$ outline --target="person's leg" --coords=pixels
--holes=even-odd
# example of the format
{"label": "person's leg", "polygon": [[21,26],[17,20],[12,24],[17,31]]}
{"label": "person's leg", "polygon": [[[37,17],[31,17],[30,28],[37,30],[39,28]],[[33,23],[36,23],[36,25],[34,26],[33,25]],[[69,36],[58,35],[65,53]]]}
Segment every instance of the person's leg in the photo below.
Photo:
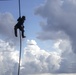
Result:
{"label": "person's leg", "polygon": [[25,38],[27,36],[24,36],[24,30],[22,30],[22,38]]}
{"label": "person's leg", "polygon": [[18,28],[22,31],[22,38],[25,38],[27,36],[24,36],[24,27],[23,27]]}
{"label": "person's leg", "polygon": [[15,24],[14,29],[14,33],[17,38],[17,26]]}

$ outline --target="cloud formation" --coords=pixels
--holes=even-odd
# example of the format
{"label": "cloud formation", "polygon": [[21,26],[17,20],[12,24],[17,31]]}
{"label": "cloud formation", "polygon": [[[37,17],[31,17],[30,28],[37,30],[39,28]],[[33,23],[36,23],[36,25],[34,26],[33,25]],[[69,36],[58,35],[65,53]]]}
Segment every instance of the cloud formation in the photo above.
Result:
{"label": "cloud formation", "polygon": [[6,40],[4,41],[8,41],[16,44],[17,43],[18,45],[18,41],[19,39],[15,37],[14,32],[14,27],[17,21],[15,19],[11,13],[7,12],[3,13],[0,13],[0,38]]}
{"label": "cloud formation", "polygon": [[60,65],[59,65],[61,61],[61,57],[57,54],[59,53],[53,52],[48,52],[39,48],[36,42],[33,40],[30,41],[29,39],[27,42],[27,45],[24,50],[23,66],[22,73],[25,74],[26,73],[27,74],[31,73],[29,74],[33,74],[37,73],[35,74],[40,73],[52,73],[59,69]]}
{"label": "cloud formation", "polygon": [[76,54],[74,52],[73,54],[71,43],[70,45],[70,41],[64,40],[59,40],[59,42],[58,40],[56,44],[55,42],[55,46],[54,49],[55,47],[57,51],[60,55],[62,59],[61,61],[59,70],[57,70],[57,73],[76,73],[75,71],[76,69],[76,62],[75,57],[76,59]]}
{"label": "cloud formation", "polygon": [[[39,73],[37,74],[42,73],[52,73],[59,69],[60,66],[59,65],[61,61],[61,57],[57,54],[59,53],[53,52],[46,52],[45,50],[41,50],[38,46],[36,42],[33,40],[28,40],[27,43],[27,45],[24,50],[24,54],[22,58],[21,69],[21,73],[22,75],[29,74],[33,74],[37,73],[35,74]],[[19,57],[18,53],[20,51],[17,51],[14,46],[11,46],[11,44],[2,40],[0,40],[0,74],[3,75],[11,75],[9,74],[14,75],[16,75],[18,70],[18,55]]]}
{"label": "cloud formation", "polygon": [[69,38],[71,42],[73,51],[76,53],[76,45],[75,47],[76,43],[76,34],[75,36],[76,30],[76,9],[75,11],[76,7],[76,1],[74,0],[46,0],[46,2],[42,5],[41,5],[36,9],[35,14],[38,15],[39,15],[45,19],[46,19],[46,22],[42,23],[41,22],[42,32],[38,33],[38,37],[37,38],[44,40],[51,40],[64,39],[68,39]]}
{"label": "cloud formation", "polygon": [[[21,69],[20,73],[21,75],[25,75],[26,73],[26,75],[31,74],[29,75],[34,74],[53,73],[76,73],[76,59],[75,61],[76,55],[72,52],[71,43],[70,45],[69,41],[66,40],[62,41],[64,40],[59,40],[55,42],[54,47],[55,51],[49,52],[51,51],[47,52],[46,50],[42,50],[37,44],[35,40],[27,40],[27,44],[25,48],[22,56],[21,65]],[[2,40],[0,40],[0,74],[3,75],[17,75],[18,67],[18,57],[19,51],[16,50],[14,46],[13,46],[9,43]]]}
{"label": "cloud formation", "polygon": [[8,13],[0,13],[0,34],[2,34],[2,35],[11,37],[13,35],[10,33],[13,33],[12,29],[14,28],[15,22],[14,18],[13,18],[12,14]]}
{"label": "cloud formation", "polygon": [[[44,4],[37,8],[36,12],[35,14],[39,15],[46,19],[46,23],[41,23],[41,26],[43,31],[39,33],[39,34],[38,38],[44,40],[56,40],[55,44],[54,45],[55,52],[47,52],[47,51],[40,48],[37,44],[35,40],[28,40],[27,43],[26,48],[25,46],[23,57],[22,55],[21,71],[21,75],[30,74],[37,74],[38,72],[38,75],[42,73],[72,73],[76,73],[76,62],[75,57],[76,59],[76,54],[74,54],[76,48],[75,46],[76,42],[75,37],[76,39],[75,33],[76,25],[75,27],[76,21],[76,14],[75,16],[76,10],[75,12],[76,5],[76,1],[74,0],[46,0],[45,4]],[[2,40],[0,40],[0,74],[3,75],[17,75],[18,61],[18,55],[19,51],[16,50],[14,46],[10,43],[6,42]],[[5,14],[0,14],[0,36],[1,34],[3,38],[10,38],[10,40],[15,40],[14,37],[15,36],[10,33],[12,32],[13,34],[13,26],[15,23],[14,19],[10,13],[3,13]],[[47,74],[49,75],[51,74]]]}
{"label": "cloud formation", "polygon": [[3,75],[17,75],[18,59],[18,52],[15,48],[13,45],[12,47],[10,43],[9,45],[9,43],[4,41],[0,39],[0,74]]}

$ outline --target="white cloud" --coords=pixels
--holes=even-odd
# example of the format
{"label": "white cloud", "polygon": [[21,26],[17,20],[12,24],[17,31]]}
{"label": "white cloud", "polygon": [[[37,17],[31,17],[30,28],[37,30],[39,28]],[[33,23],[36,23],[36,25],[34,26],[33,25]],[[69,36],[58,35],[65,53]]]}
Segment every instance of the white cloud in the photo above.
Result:
{"label": "white cloud", "polygon": [[15,37],[14,32],[14,27],[16,23],[16,21],[11,13],[7,12],[3,13],[0,13],[0,38],[5,40],[16,44],[16,43],[19,44],[17,43],[19,39]]}
{"label": "white cloud", "polygon": [[[0,74],[3,75],[16,75],[17,73],[18,59],[18,52],[19,51],[15,50],[14,46],[12,46],[7,42],[4,41],[0,39]],[[12,73],[16,72],[15,73],[15,74]]]}
{"label": "white cloud", "polygon": [[76,59],[75,61],[76,56],[72,51],[72,49],[71,44],[69,40],[63,40],[59,39],[61,40],[57,40],[54,45],[54,50],[55,48],[54,52],[52,51],[51,53],[50,51],[48,52],[45,50],[40,49],[37,44],[37,43],[34,44],[32,43],[36,41],[32,40],[29,40],[29,44],[28,42],[27,45],[24,50],[24,55],[22,60],[23,60],[22,66],[23,68],[21,71],[21,75],[22,73],[26,74],[24,73],[28,74],[43,73],[76,73],[75,69],[76,71]]}
{"label": "white cloud", "polygon": [[59,70],[56,71],[59,73],[76,73],[76,58],[75,60],[76,56],[76,34],[75,36],[76,32],[76,1],[74,0],[46,0],[46,2],[42,5],[41,5],[36,9],[35,13],[36,15],[40,15],[42,18],[43,16],[43,18],[45,22],[40,23],[41,29],[42,27],[42,32],[38,33],[38,34],[37,38],[43,40],[53,40],[57,42],[54,44],[54,48],[57,53],[59,53],[60,57],[62,58],[61,61]]}
{"label": "white cloud", "polygon": [[[35,74],[40,73],[52,73],[57,70],[58,70],[60,66],[59,65],[61,61],[61,57],[55,52],[48,52],[44,50],[42,50],[38,47],[37,43],[33,40],[28,40],[27,43],[27,45],[24,50],[24,54],[22,58],[21,65],[21,74],[24,75],[26,74],[24,73],[29,74],[33,74],[37,73]],[[13,46],[11,46],[11,44],[2,40],[0,40],[0,74],[3,75],[11,75],[9,74],[14,75],[16,75],[18,70],[18,51],[14,49],[16,48]]]}
{"label": "white cloud", "polygon": [[[52,51],[52,52],[49,51],[48,53],[46,50],[42,50],[37,44],[35,40],[28,40],[27,43],[26,48],[25,46],[24,52],[22,57],[21,66],[21,72],[20,70],[21,75],[33,74],[52,73],[76,73],[76,59],[75,61],[76,55],[72,52],[71,48],[71,44],[68,43],[70,42],[66,40],[62,41],[64,40],[57,40],[54,45],[54,48],[57,49],[53,51],[55,52]],[[2,40],[0,40],[0,74],[3,75],[16,75],[18,70],[18,55],[19,53],[17,52],[20,52],[16,50],[14,46],[11,46],[11,44]]]}
{"label": "white cloud", "polygon": [[13,35],[13,29],[16,22],[15,21],[12,15],[13,14],[7,13],[0,13],[0,34],[4,35],[5,37],[5,35],[8,36],[8,35],[11,36]]}
{"label": "white cloud", "polygon": [[75,69],[76,71],[76,62],[75,57],[76,59],[76,54],[74,53],[73,53],[71,44],[69,40],[58,40],[57,43],[56,42],[54,46],[56,47],[54,47],[56,50],[60,55],[62,59],[61,61],[59,70],[56,72],[61,73],[76,73]]}
{"label": "white cloud", "polygon": [[[27,41],[27,45],[24,50],[24,54],[21,63],[21,75],[30,74],[37,74],[38,72],[38,75],[42,73],[76,73],[76,59],[75,61],[76,55],[72,52],[74,51],[75,51],[76,40],[74,39],[76,38],[75,34],[76,26],[75,27],[76,21],[76,14],[75,16],[76,10],[75,11],[76,6],[75,2],[73,2],[73,0],[47,0],[45,4],[37,8],[36,14],[38,14],[47,20],[45,24],[43,22],[41,26],[43,30],[41,33],[40,32],[38,38],[44,40],[56,40],[55,44],[54,45],[55,51],[53,52],[47,52],[46,50],[42,50],[37,44],[35,40],[29,40]],[[11,42],[9,43],[2,40],[0,40],[0,74],[3,75],[17,75],[18,61],[18,51],[14,49],[16,48],[11,44]],[[2,35],[2,38],[11,38],[8,40],[15,40],[14,37],[13,31],[13,27],[16,22],[15,22],[13,17],[10,13],[6,13],[2,14],[0,12],[0,35]],[[12,35],[11,33],[12,31]],[[72,50],[73,47],[73,51]]]}
{"label": "white cloud", "polygon": [[23,64],[24,69],[23,67],[22,72],[22,73],[26,74],[24,73],[28,74],[31,73],[29,74],[36,73],[48,73],[46,72],[50,73],[52,72],[52,73],[59,69],[60,66],[59,65],[61,61],[61,57],[59,56],[57,52],[48,52],[39,48],[36,42],[33,40],[29,41],[31,40],[28,40],[26,48],[24,50]]}
{"label": "white cloud", "polygon": [[[39,35],[38,38],[44,40],[48,40],[50,39],[57,40],[54,45],[55,51],[57,52],[47,52],[46,50],[42,50],[37,44],[35,40],[29,40],[27,41],[27,45],[24,50],[24,54],[21,63],[21,75],[30,74],[34,74],[45,73],[76,73],[76,59],[75,61],[76,56],[73,52],[74,51],[76,52],[75,50],[76,40],[75,41],[76,35],[75,37],[76,29],[76,25],[75,27],[76,21],[76,14],[75,16],[76,10],[75,11],[76,5],[76,1],[74,0],[47,0],[45,4],[40,6],[36,11],[36,15],[37,14],[41,16],[47,20],[45,25],[44,22],[41,26],[43,30]],[[3,75],[17,75],[18,61],[18,52],[20,51],[15,50],[15,48],[10,41],[10,43],[0,40],[0,74]],[[14,36],[13,32],[13,28],[16,22],[15,21],[13,17],[10,13],[0,13],[0,34],[2,37],[0,36],[2,38],[4,39],[7,38],[7,40],[17,40]],[[73,47],[73,51],[72,50]],[[51,74],[48,74],[49,75]]]}
{"label": "white cloud", "polygon": [[38,33],[37,39],[38,38],[44,40],[50,40],[65,39],[70,39],[72,47],[72,49],[75,53],[76,51],[76,45],[75,47],[76,43],[76,34],[75,36],[76,30],[76,1],[74,0],[46,0],[46,2],[42,5],[41,5],[36,9],[35,14],[38,15],[39,15],[45,19],[46,19],[46,23],[42,23],[41,25],[42,29],[42,32]]}
{"label": "white cloud", "polygon": [[43,74],[28,74],[31,75],[76,75],[76,74],[52,74],[47,73]]}

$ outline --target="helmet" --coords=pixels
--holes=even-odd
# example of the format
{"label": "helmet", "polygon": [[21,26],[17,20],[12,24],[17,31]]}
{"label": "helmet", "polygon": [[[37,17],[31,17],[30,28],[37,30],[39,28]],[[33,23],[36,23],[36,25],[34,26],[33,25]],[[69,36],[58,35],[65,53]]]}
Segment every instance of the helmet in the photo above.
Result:
{"label": "helmet", "polygon": [[23,17],[21,18],[25,20],[27,18],[25,16],[21,16]]}

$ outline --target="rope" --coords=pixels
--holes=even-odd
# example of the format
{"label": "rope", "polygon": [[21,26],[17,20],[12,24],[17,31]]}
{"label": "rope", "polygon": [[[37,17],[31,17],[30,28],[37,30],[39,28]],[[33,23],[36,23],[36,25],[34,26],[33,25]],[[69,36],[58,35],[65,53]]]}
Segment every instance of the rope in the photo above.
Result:
{"label": "rope", "polygon": [[[22,43],[21,35],[21,31],[19,29],[20,39],[20,48],[19,59],[18,70],[18,75],[20,75],[20,67],[21,55]],[[20,0],[18,0],[19,8],[19,17],[21,17],[21,9],[20,6],[21,8],[20,1]]]}
{"label": "rope", "polygon": [[19,6],[19,18],[21,15],[21,7],[20,0],[18,0]]}

